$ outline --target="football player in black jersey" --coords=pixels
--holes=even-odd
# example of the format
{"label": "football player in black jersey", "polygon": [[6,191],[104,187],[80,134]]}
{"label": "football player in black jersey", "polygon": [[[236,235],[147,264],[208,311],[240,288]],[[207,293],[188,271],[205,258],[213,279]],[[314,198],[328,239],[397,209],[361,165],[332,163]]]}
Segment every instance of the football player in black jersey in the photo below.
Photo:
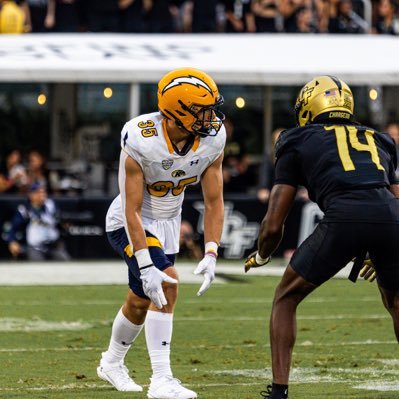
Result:
{"label": "football player in black jersey", "polygon": [[399,342],[399,186],[395,176],[397,157],[394,142],[388,135],[362,125],[355,121],[353,113],[354,103],[352,92],[346,83],[334,76],[319,76],[306,84],[300,92],[295,105],[297,127],[283,132],[276,144],[276,180],[271,193],[268,210],[262,222],[258,243],[258,250],[246,259],[245,270],[266,264],[281,241],[285,220],[293,203],[298,185],[303,185],[308,189],[310,197],[324,212],[325,216],[313,233],[296,250],[275,292],[270,324],[273,383],[262,395],[269,399],[288,399],[288,383],[292,352],[296,336],[296,308],[303,299],[319,286],[331,278],[355,257],[363,257],[367,251],[377,274],[377,280],[384,305],[392,317],[395,334]]}

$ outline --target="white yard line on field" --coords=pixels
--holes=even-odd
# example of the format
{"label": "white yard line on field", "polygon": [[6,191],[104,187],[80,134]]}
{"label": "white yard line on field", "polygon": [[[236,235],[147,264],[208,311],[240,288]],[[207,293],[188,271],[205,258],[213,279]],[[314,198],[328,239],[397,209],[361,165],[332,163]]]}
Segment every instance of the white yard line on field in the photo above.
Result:
{"label": "white yard line on field", "polygon": [[[104,350],[104,347],[87,347],[83,346],[81,347],[44,347],[34,348],[36,347],[29,348],[25,347],[13,348],[0,348],[0,353],[25,353],[48,352],[68,352],[91,351],[95,352]],[[397,341],[391,340],[386,341],[372,340],[367,340],[363,341],[335,342],[328,343],[322,342],[311,342],[309,341],[299,342],[295,345],[298,347],[320,347],[353,346],[386,345],[393,345],[397,344]],[[208,345],[190,345],[190,350],[200,350],[206,348],[229,349],[237,349],[237,345],[224,345],[210,344]],[[399,360],[395,359],[374,359],[377,361],[382,363],[387,366],[399,366]],[[239,344],[239,348],[251,348],[259,346],[266,348],[269,346],[268,342],[257,344]],[[145,351],[146,349],[140,346],[135,346],[134,351]]]}
{"label": "white yard line on field", "polygon": [[[0,318],[0,332],[29,331],[57,331],[86,330],[91,328],[98,324],[107,324],[109,320],[97,321],[84,321],[79,320],[73,321],[50,321],[37,318],[32,319],[16,318]],[[297,320],[314,320],[318,321],[329,320],[377,320],[390,318],[388,314],[381,314],[357,315],[349,314],[345,315],[341,314],[322,316],[316,315],[302,315],[297,316]],[[256,317],[241,316],[231,317],[223,317],[221,320],[220,316],[208,317],[174,317],[176,323],[195,322],[205,323],[210,322],[229,322],[256,321],[265,322],[266,318],[262,316]]]}
{"label": "white yard line on field", "polygon": [[[127,268],[123,261],[87,261],[53,262],[49,261],[43,262],[0,262],[0,286],[53,285],[100,285],[121,284],[126,285],[128,280],[127,272]],[[218,262],[217,273],[217,277],[213,283],[223,283],[228,280],[223,278],[223,274],[240,276],[245,280],[245,275],[243,269],[243,263],[234,263],[222,260]],[[179,280],[183,283],[202,283],[203,277],[192,274],[197,264],[188,262],[177,262],[176,267],[179,274]],[[272,265],[264,268],[258,268],[250,271],[250,275],[267,276],[281,276],[285,270],[285,266],[280,266],[280,262],[274,260]],[[338,278],[346,278],[350,271],[350,263],[335,276]]]}

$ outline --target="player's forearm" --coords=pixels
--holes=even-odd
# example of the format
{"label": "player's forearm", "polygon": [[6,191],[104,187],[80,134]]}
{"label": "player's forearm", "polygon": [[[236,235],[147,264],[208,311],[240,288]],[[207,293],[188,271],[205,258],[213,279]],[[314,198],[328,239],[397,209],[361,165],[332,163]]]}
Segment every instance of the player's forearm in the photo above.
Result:
{"label": "player's forearm", "polygon": [[204,223],[204,236],[205,242],[215,242],[219,244],[221,237],[223,228],[224,216],[224,209],[223,200],[222,198],[211,203],[205,204]]}
{"label": "player's forearm", "polygon": [[128,216],[127,217],[127,225],[129,237],[131,242],[133,246],[133,251],[137,251],[147,247],[146,237],[144,229],[142,225],[140,214],[137,212],[127,212]]}
{"label": "player's forearm", "polygon": [[266,218],[262,223],[258,241],[258,252],[260,256],[265,259],[272,255],[272,254],[277,248],[280,243],[283,236],[283,232],[284,226],[278,227],[271,227]]}

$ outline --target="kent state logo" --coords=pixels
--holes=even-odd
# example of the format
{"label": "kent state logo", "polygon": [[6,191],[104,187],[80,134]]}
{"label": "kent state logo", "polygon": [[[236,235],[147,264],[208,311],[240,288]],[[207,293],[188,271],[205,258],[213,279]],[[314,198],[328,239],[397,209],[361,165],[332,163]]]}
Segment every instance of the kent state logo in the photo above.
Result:
{"label": "kent state logo", "polygon": [[171,177],[176,177],[174,178],[185,176],[186,174],[186,172],[182,170],[174,170],[171,175],[173,176]]}

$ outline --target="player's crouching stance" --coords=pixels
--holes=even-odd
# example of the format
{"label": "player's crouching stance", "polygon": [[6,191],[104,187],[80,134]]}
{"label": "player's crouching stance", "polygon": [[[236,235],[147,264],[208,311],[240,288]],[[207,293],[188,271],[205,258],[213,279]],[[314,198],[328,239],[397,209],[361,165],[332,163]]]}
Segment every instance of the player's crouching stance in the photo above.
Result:
{"label": "player's crouching stance", "polygon": [[[326,214],[315,230],[296,250],[275,292],[270,323],[273,384],[260,394],[266,399],[288,399],[288,384],[291,359],[296,336],[296,310],[299,303],[319,286],[331,278],[355,257],[360,260],[360,267],[367,251],[377,274],[377,280],[383,303],[392,317],[395,334],[399,342],[399,247],[397,242],[399,235],[399,187],[395,175],[397,160],[395,144],[388,134],[379,132],[355,122],[353,115],[354,104],[352,92],[345,82],[332,76],[319,76],[306,84],[300,92],[295,107],[298,127],[282,132],[276,144],[276,179],[271,194],[267,213],[262,223],[258,243],[258,252],[247,258],[245,270],[266,264],[282,238],[284,222],[295,197],[297,186],[302,184],[308,189],[310,196]],[[374,271],[367,261],[360,275],[369,280],[374,279]]]}
{"label": "player's crouching stance", "polygon": [[106,229],[110,243],[128,265],[129,288],[126,300],[114,321],[108,350],[104,352],[97,370],[99,377],[109,382],[119,391],[142,391],[142,387],[131,379],[124,364],[124,357],[145,324],[145,338],[153,372],[147,396],[154,399],[186,399],[197,398],[197,394],[181,385],[180,381],[173,377],[170,364],[173,314],[178,294],[178,274],[174,267],[175,255],[179,249],[179,235],[182,203],[186,186],[201,181],[205,208],[204,228],[205,236],[205,256],[193,273],[204,275],[204,281],[198,292],[201,296],[209,287],[214,278],[218,247],[223,225],[223,193],[221,166],[226,134],[222,122],[225,116],[217,110],[223,101],[214,81],[204,72],[189,67],[169,72],[158,82],[158,112],[142,115],[126,123],[121,133],[121,150],[119,170],[119,182],[120,194],[112,203],[106,216]]}

